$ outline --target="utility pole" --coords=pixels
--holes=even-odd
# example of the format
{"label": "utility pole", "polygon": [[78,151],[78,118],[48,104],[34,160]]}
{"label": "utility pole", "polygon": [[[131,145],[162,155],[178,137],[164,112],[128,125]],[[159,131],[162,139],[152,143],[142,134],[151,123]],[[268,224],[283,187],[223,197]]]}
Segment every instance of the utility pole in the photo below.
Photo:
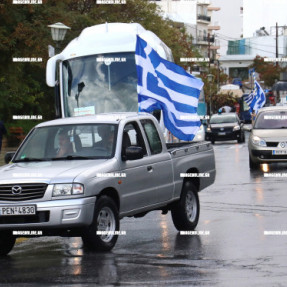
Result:
{"label": "utility pole", "polygon": [[278,60],[277,62],[278,54],[278,24],[276,21],[276,66],[278,66]]}
{"label": "utility pole", "polygon": [[210,60],[211,62],[210,53],[210,49],[211,51],[210,46],[210,33],[208,33],[208,52],[209,64],[208,68],[209,66],[209,71],[208,71],[210,74]]}

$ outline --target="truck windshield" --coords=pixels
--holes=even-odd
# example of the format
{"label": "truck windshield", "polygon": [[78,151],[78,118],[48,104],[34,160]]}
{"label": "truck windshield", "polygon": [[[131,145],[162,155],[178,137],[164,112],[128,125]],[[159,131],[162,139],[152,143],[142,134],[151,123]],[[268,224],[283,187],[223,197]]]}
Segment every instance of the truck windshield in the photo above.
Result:
{"label": "truck windshield", "polygon": [[138,112],[137,77],[134,52],[126,52],[124,53],[112,53],[97,55],[86,56],[64,61],[63,64],[63,74],[62,74],[64,109],[65,117],[84,115],[90,115],[102,113],[119,112]]}
{"label": "truck windshield", "polygon": [[92,159],[105,159],[112,158],[114,155],[116,141],[117,125],[113,124],[83,124],[81,125],[69,125],[53,126],[36,128],[29,136],[23,145],[17,153],[14,162],[45,161],[54,160]]}

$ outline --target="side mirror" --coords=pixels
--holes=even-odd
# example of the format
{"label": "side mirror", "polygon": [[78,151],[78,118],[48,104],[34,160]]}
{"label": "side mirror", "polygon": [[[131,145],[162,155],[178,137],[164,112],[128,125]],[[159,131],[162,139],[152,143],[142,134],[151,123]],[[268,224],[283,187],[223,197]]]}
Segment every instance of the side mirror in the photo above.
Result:
{"label": "side mirror", "polygon": [[125,155],[122,155],[122,159],[123,161],[130,160],[135,160],[143,158],[143,151],[142,147],[134,146],[128,146],[125,151]]}
{"label": "side mirror", "polygon": [[11,161],[15,154],[15,152],[7,152],[5,155],[4,160],[7,165],[10,161]]}

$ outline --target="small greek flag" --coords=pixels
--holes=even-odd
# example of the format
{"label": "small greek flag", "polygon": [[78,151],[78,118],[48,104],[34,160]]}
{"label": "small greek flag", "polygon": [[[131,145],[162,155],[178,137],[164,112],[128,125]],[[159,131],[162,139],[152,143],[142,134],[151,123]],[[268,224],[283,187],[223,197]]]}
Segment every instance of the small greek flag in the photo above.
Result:
{"label": "small greek flag", "polygon": [[144,40],[137,36],[136,53],[136,60],[138,79],[138,83],[137,87],[138,93],[139,111],[150,112],[154,110],[162,110],[165,126],[173,135],[182,140],[191,141],[199,129],[201,123],[197,113],[198,99],[203,85],[202,81],[189,74],[181,67],[160,57]]}
{"label": "small greek flag", "polygon": [[255,78],[255,73],[253,69],[251,77],[252,76],[254,80],[254,88],[249,95],[244,97],[245,102],[247,103],[250,108],[251,113],[254,110],[257,115],[258,110],[263,107],[266,101],[265,93]]}

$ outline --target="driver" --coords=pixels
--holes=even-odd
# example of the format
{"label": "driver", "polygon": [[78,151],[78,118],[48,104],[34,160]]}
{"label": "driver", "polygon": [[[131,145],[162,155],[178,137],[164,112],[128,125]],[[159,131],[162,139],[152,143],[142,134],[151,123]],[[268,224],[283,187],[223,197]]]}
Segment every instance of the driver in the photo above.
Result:
{"label": "driver", "polygon": [[114,140],[114,132],[110,127],[106,125],[103,125],[98,127],[98,133],[101,138],[101,139],[99,142],[95,143],[95,147],[98,148],[103,148],[107,150],[110,154],[112,152]]}
{"label": "driver", "polygon": [[68,135],[67,131],[62,130],[58,135],[59,147],[56,157],[63,157],[73,153],[73,146]]}

